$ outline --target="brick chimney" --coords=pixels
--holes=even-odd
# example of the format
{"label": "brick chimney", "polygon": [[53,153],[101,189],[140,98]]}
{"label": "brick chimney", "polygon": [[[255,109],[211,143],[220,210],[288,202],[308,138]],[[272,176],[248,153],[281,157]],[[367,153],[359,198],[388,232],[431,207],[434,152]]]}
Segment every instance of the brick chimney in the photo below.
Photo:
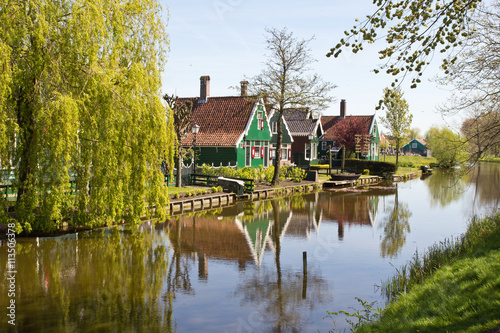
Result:
{"label": "brick chimney", "polygon": [[346,103],[345,99],[342,99],[340,103],[340,116],[342,119],[345,118],[346,112]]}
{"label": "brick chimney", "polygon": [[248,90],[248,81],[242,81],[240,82],[241,86],[241,96],[247,96]]}
{"label": "brick chimney", "polygon": [[210,77],[208,76],[201,76],[200,79],[200,95],[199,102],[202,103],[206,103],[208,98],[210,94]]}

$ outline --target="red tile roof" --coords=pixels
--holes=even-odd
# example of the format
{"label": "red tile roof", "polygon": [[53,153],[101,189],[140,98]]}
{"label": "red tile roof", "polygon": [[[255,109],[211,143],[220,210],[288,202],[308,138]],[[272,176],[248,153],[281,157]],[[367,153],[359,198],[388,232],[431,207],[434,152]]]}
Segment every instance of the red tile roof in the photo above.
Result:
{"label": "red tile roof", "polygon": [[364,134],[369,134],[371,124],[374,116],[346,116],[344,119],[339,116],[321,116],[322,125],[325,133],[321,138],[321,140],[330,141],[334,141],[333,130],[332,130],[335,125],[345,119],[352,117],[362,119],[364,123]]}
{"label": "red tile roof", "polygon": [[[197,123],[200,127],[199,132],[196,137],[196,146],[235,146],[239,137],[243,134],[257,99],[256,97],[248,96],[232,96],[230,97],[209,97],[206,103],[199,103],[197,98],[189,100],[194,100],[193,107],[192,122]],[[182,137],[181,144],[184,146],[191,146],[195,135],[190,132]],[[188,98],[182,98],[179,100],[188,100]]]}

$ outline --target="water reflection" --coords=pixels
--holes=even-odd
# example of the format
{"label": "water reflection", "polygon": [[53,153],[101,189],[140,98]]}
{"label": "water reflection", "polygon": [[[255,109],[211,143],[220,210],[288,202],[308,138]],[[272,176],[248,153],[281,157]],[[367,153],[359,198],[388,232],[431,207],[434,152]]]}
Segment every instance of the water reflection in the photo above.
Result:
{"label": "water reflection", "polygon": [[412,214],[407,203],[400,202],[398,195],[398,191],[396,188],[393,206],[389,210],[388,216],[383,219],[381,226],[383,229],[383,238],[380,244],[381,256],[386,257],[388,256],[392,258],[398,255],[399,251],[404,245],[406,241],[406,234],[410,232],[410,225],[409,220]]}
{"label": "water reflection", "polygon": [[[166,305],[162,301],[162,288],[168,265],[166,246],[157,242],[157,234],[134,231],[121,232],[116,229],[109,229],[62,237],[39,239],[38,246],[36,241],[19,239],[17,246],[16,305],[16,330],[20,332],[55,331],[157,331],[172,332],[174,323]],[[0,307],[5,309],[7,297],[0,297]],[[0,287],[2,295],[6,295],[6,284],[2,283]],[[6,251],[0,251],[1,263],[6,259]],[[1,265],[1,275],[5,277],[5,266]]]}
{"label": "water reflection", "polygon": [[431,207],[437,207],[435,206],[445,207],[451,203],[460,200],[463,196],[467,189],[467,174],[458,169],[441,169],[433,172],[432,176],[424,180],[428,187],[431,197]]}
{"label": "water reflection", "polygon": [[[405,184],[347,192],[319,192],[266,201],[240,203],[228,208],[174,217],[154,226],[146,223],[139,229],[109,229],[61,237],[40,239],[38,245],[34,239],[20,239],[17,246],[18,294],[17,330],[22,331],[175,331],[234,332],[327,331],[332,328],[331,322],[325,322],[326,310],[346,309],[356,305],[354,297],[366,299],[378,297],[372,286],[395,272],[386,258],[397,265],[411,258],[417,245],[421,249],[452,234],[463,231],[460,208],[475,200],[478,206],[497,205],[500,197],[500,171],[498,167],[482,166],[472,174],[459,178],[458,188],[452,188],[453,181],[447,172],[436,170],[430,178],[413,180]],[[7,262],[6,246],[0,246],[0,263]],[[303,273],[302,252],[308,253],[307,275]],[[0,283],[1,295],[6,295],[7,283]],[[6,308],[8,299],[0,296],[0,307]],[[1,264],[0,275],[5,276],[6,266]],[[340,331],[347,327],[337,322]]]}

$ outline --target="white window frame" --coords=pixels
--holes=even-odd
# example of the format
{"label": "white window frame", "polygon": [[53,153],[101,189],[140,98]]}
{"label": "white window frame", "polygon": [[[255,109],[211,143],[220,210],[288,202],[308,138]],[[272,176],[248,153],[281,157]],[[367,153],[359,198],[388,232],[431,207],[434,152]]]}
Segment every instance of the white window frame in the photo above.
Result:
{"label": "white window frame", "polygon": [[412,148],[417,148],[417,143],[415,142],[412,143]]}
{"label": "white window frame", "polygon": [[271,130],[272,134],[277,134],[277,122],[272,122],[271,125]]}
{"label": "white window frame", "polygon": [[326,141],[322,141],[322,149],[323,151],[327,150],[327,142]]}
{"label": "white window frame", "polygon": [[310,161],[311,159],[311,148],[312,148],[310,143],[305,143],[304,159]]}
{"label": "white window frame", "polygon": [[259,110],[257,112],[257,119],[263,119],[263,111]]}

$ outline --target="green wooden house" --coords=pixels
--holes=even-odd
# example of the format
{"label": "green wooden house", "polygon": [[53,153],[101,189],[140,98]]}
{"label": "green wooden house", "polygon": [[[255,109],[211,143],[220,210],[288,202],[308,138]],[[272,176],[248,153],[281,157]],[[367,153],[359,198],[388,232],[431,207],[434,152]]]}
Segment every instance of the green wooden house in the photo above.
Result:
{"label": "green wooden house", "polygon": [[402,147],[403,153],[408,154],[417,154],[423,156],[430,156],[430,151],[427,146],[427,144],[424,140],[420,139],[414,139],[409,142],[409,143]]}
{"label": "green wooden house", "polygon": [[369,160],[379,160],[380,135],[377,121],[375,115],[346,116],[346,104],[345,100],[341,100],[340,107],[340,116],[322,116],[321,121],[324,132],[324,134],[319,141],[320,143],[318,151],[319,158],[322,163],[328,161],[328,147],[330,147],[332,154],[332,158],[341,158],[339,157],[341,146],[334,141],[334,126],[348,117],[353,117],[361,120],[364,125],[361,142],[361,152],[360,157]]}
{"label": "green wooden house", "polygon": [[267,167],[270,163],[270,142],[272,137],[263,99],[256,96],[246,96],[246,82],[242,82],[241,96],[217,97],[209,97],[210,87],[210,76],[201,76],[200,81],[200,97],[189,99],[194,101],[193,105],[192,122],[200,127],[198,134],[186,133],[181,140],[181,145],[185,147],[195,147],[196,159],[196,165],[208,164],[217,167],[221,166],[254,167]]}

